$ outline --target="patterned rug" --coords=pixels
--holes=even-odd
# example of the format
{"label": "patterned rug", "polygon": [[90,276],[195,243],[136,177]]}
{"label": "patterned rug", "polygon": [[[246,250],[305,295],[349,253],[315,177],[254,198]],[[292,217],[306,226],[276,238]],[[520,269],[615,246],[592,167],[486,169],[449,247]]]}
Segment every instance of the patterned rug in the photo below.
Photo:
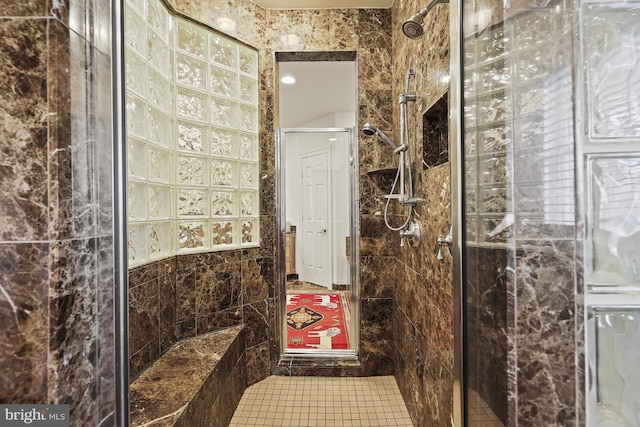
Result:
{"label": "patterned rug", "polygon": [[287,296],[287,347],[291,349],[321,349],[325,350],[336,349],[345,349],[349,348],[348,330],[349,314],[348,302],[345,293],[293,293],[289,292]]}

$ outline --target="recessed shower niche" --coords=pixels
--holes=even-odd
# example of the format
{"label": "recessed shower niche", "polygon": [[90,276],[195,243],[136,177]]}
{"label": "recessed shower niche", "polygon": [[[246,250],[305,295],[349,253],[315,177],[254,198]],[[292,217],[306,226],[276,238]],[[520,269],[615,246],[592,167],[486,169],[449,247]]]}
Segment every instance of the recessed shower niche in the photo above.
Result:
{"label": "recessed shower niche", "polygon": [[449,162],[448,145],[449,137],[448,124],[448,92],[441,97],[423,114],[423,160],[425,168],[431,168]]}

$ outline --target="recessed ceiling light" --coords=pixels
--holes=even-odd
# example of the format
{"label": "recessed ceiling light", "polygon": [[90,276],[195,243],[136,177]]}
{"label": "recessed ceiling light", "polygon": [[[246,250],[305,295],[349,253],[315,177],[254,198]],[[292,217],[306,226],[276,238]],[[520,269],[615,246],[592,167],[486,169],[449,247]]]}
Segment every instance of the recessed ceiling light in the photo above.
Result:
{"label": "recessed ceiling light", "polygon": [[227,31],[231,31],[235,30],[236,26],[236,23],[231,19],[227,17],[221,17],[215,20],[217,24],[222,30]]}
{"label": "recessed ceiling light", "polygon": [[334,137],[332,137],[328,139],[330,140],[328,141],[335,141],[338,139]]}
{"label": "recessed ceiling light", "polygon": [[290,75],[286,75],[281,78],[281,82],[289,85],[295,83],[296,79],[292,76]]}

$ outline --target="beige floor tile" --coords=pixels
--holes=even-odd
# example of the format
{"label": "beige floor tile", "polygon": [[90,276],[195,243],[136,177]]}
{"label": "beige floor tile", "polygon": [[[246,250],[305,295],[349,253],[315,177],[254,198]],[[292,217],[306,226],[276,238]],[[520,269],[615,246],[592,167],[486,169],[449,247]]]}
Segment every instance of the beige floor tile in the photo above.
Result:
{"label": "beige floor tile", "polygon": [[394,426],[413,427],[411,421],[395,381],[394,377],[337,378],[317,377],[284,377],[272,376],[250,387],[246,390],[229,427],[263,426],[268,427],[354,427]]}

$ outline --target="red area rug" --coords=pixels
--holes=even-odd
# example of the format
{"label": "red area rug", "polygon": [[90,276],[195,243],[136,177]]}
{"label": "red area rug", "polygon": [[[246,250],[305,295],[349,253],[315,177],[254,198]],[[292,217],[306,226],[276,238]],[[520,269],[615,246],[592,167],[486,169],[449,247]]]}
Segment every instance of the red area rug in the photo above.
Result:
{"label": "red area rug", "polygon": [[294,293],[288,292],[287,297],[287,348],[294,349],[321,349],[325,350],[349,348],[348,330],[349,310],[346,295],[337,293]]}

